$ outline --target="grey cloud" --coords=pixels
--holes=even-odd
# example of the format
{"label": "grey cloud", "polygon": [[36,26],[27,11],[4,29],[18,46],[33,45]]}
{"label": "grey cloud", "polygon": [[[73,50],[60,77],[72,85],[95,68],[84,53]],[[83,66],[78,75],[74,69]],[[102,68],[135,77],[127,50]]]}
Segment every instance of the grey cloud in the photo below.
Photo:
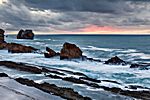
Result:
{"label": "grey cloud", "polygon": [[150,0],[43,0],[8,0],[9,2],[2,6],[0,6],[0,25],[8,30],[18,30],[21,28],[30,28],[39,31],[53,31],[58,30],[71,31],[75,31],[81,28],[83,28],[89,25],[108,26],[114,26],[118,27],[123,26],[138,26],[142,25],[148,27],[146,26],[150,26],[150,3],[147,2]]}

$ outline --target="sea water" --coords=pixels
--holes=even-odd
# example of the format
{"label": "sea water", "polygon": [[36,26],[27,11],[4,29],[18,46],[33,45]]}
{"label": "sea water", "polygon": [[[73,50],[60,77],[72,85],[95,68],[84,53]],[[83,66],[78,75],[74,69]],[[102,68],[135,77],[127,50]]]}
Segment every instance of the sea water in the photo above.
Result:
{"label": "sea water", "polygon": [[[48,47],[58,52],[60,52],[60,51],[62,47],[65,42],[73,43],[80,47],[83,52],[84,55],[90,57],[104,61],[114,56],[117,56],[126,61],[133,62],[133,63],[140,62],[149,63],[150,61],[150,36],[148,35],[36,35],[34,39],[35,40],[24,40],[16,39],[16,35],[8,35],[8,37],[6,37],[6,41],[9,42],[14,42],[34,47],[41,50],[41,51],[45,51],[45,48]],[[89,76],[90,77],[97,79],[112,80],[117,81],[125,85],[129,85],[131,84],[138,85],[150,88],[150,70],[131,69],[129,64],[125,66],[119,65],[106,65],[100,62],[83,61],[79,60],[75,61],[60,60],[59,57],[49,58],[44,58],[44,55],[39,53],[30,53],[20,54],[22,53],[14,54],[9,53],[5,50],[1,50],[0,53],[0,60],[5,60],[18,62],[22,62],[39,65],[45,66],[53,68],[65,69],[68,70],[81,72]]]}

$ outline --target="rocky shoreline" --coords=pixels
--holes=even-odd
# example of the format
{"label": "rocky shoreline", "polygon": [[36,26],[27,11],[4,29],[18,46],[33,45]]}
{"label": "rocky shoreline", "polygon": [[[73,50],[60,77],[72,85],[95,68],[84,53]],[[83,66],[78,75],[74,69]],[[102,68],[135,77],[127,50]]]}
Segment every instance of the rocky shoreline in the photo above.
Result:
{"label": "rocky shoreline", "polygon": [[[49,77],[55,79],[60,79],[64,81],[67,81],[72,83],[86,85],[90,87],[92,87],[96,89],[102,89],[106,91],[111,91],[109,92],[116,93],[122,95],[133,97],[139,99],[149,100],[150,96],[150,89],[145,87],[136,86],[132,86],[126,87],[124,88],[131,89],[132,89],[132,91],[128,90],[124,90],[120,88],[114,87],[108,87],[99,85],[99,83],[104,82],[104,81],[107,82],[118,84],[122,84],[115,81],[103,80],[97,80],[89,77],[82,73],[78,72],[74,72],[65,70],[61,70],[53,68],[49,68],[38,66],[33,66],[22,63],[17,63],[9,61],[0,61],[0,67],[5,67],[21,71],[23,71],[31,73],[39,74],[43,74],[46,76],[44,77]],[[84,97],[73,90],[74,89],[68,88],[62,88],[55,86],[57,85],[46,83],[42,83],[40,84],[36,83],[32,80],[27,79],[23,78],[19,77],[21,78],[16,78],[15,80],[20,83],[24,85],[31,86],[39,89],[43,91],[48,93],[52,93],[55,95],[62,97],[66,99],[81,100],[90,100],[92,99],[88,97]],[[8,75],[4,73],[0,73],[0,76],[3,77],[8,77]],[[147,90],[137,91],[138,87],[139,88],[142,88]],[[69,76],[65,76],[69,73],[73,76],[67,77]],[[75,78],[74,76],[75,74]]]}
{"label": "rocky shoreline", "polygon": [[[128,86],[124,87],[126,89],[124,89],[117,87],[109,87],[102,85],[101,84],[101,83],[106,82],[108,82],[112,84],[122,85],[121,83],[111,80],[99,80],[89,77],[83,73],[79,72],[76,72],[65,70],[53,68],[48,68],[47,66],[43,66],[31,65],[27,63],[21,63],[9,61],[0,61],[0,67],[5,67],[9,69],[26,72],[34,74],[40,74],[44,75],[44,77],[52,79],[58,79],[62,81],[69,82],[75,84],[83,85],[96,89],[102,89],[106,91],[108,91],[112,93],[131,97],[139,99],[149,100],[150,96],[150,89],[146,87],[144,87],[133,85]],[[101,61],[100,59],[89,58],[89,57],[83,55],[83,52],[77,45],[66,42],[62,45],[62,49],[58,52],[54,51],[54,50],[48,47],[46,47],[46,51],[42,53],[45,58],[49,59],[53,57],[57,56],[62,60],[70,60],[79,59],[82,61],[88,61],[106,64],[109,65],[122,65],[122,66],[126,65],[130,65],[130,68],[137,68],[147,70],[150,65],[149,63],[137,63],[127,62],[123,60],[117,56],[111,58],[105,61]],[[26,85],[30,87],[34,87],[47,93],[59,96],[65,99],[74,100],[91,100],[92,98],[84,96],[77,92],[71,88],[67,88],[56,86],[55,84],[45,83],[37,83],[33,80],[25,78],[19,77],[20,78],[15,78],[13,79],[23,85]],[[0,29],[0,50],[8,50],[9,53],[30,53],[35,52],[39,49],[37,49],[33,47],[15,43],[7,43],[4,38],[4,30]],[[20,30],[17,36],[17,39],[33,39],[34,37],[32,30]],[[7,73],[0,73],[0,77],[8,77],[12,78],[11,76],[7,75]],[[138,89],[143,89],[139,92]]]}

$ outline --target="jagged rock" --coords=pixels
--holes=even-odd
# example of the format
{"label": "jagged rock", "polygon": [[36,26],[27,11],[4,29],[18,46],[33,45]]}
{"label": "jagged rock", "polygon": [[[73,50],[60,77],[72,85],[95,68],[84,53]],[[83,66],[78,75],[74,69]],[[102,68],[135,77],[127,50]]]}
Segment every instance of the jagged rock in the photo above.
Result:
{"label": "jagged rock", "polygon": [[60,54],[57,53],[53,50],[47,47],[46,46],[46,51],[49,53],[44,53],[44,55],[46,58],[50,58]]}
{"label": "jagged rock", "polygon": [[60,59],[67,59],[78,58],[82,57],[82,53],[81,49],[74,44],[72,44],[65,42],[67,43],[64,43],[62,50],[61,48]]}
{"label": "jagged rock", "polygon": [[2,29],[0,29],[0,43],[5,43],[4,36],[5,31]]}
{"label": "jagged rock", "polygon": [[18,34],[17,37],[17,39],[34,39],[34,32],[33,34],[32,30],[25,30],[25,31],[21,29]]}
{"label": "jagged rock", "polygon": [[4,73],[0,73],[0,77],[8,77],[8,75]]}
{"label": "jagged rock", "polygon": [[125,65],[127,63],[118,57],[116,56],[114,57],[113,57],[110,59],[106,61],[105,60],[105,64],[112,64],[119,65],[120,64]]}

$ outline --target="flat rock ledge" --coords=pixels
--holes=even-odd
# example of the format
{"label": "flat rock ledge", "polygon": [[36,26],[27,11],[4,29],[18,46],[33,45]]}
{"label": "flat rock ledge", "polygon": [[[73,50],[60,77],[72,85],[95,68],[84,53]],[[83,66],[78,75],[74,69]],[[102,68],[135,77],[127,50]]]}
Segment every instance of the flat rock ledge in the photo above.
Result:
{"label": "flat rock ledge", "polygon": [[76,92],[72,89],[71,88],[67,88],[59,87],[54,84],[45,83],[39,84],[34,82],[34,81],[26,79],[20,78],[15,79],[16,81],[24,85],[31,86],[39,89],[45,92],[49,93],[53,93],[54,95],[61,96],[63,98],[71,100],[90,100],[92,99],[88,97],[84,97],[77,92]]}
{"label": "flat rock ledge", "polygon": [[[124,88],[131,89],[132,89],[132,91],[128,90],[124,90],[120,88],[114,87],[110,88],[112,87],[100,86],[99,83],[103,82],[101,81],[109,82],[117,84],[121,84],[115,81],[103,80],[98,80],[90,78],[84,74],[79,72],[75,72],[64,70],[52,68],[47,68],[39,66],[30,65],[22,63],[18,63],[7,61],[0,61],[0,66],[2,67],[6,66],[5,67],[18,70],[20,71],[24,71],[37,74],[41,74],[45,73],[45,76],[48,77],[56,79],[62,79],[60,80],[71,82],[77,84],[83,84],[92,87],[96,89],[98,89],[100,88],[110,92],[122,95],[133,97],[139,99],[149,100],[150,96],[150,89],[148,88],[141,87],[137,86],[132,86],[126,87]],[[26,79],[21,78],[17,78],[16,81],[20,83],[25,85],[32,86],[41,90],[48,93],[53,93],[67,99],[71,98],[69,99],[78,100],[74,98],[77,98],[83,100],[90,100],[90,98],[86,97],[84,97],[80,95],[76,92],[75,93],[72,89],[57,87],[56,85],[47,83],[43,83],[39,84],[34,82],[34,81]],[[67,74],[76,75],[80,78],[71,77],[73,76],[68,77],[64,77]],[[0,76],[3,77],[7,77],[7,75],[3,73],[0,73]],[[139,88],[143,88],[145,90],[138,91],[136,90]]]}

